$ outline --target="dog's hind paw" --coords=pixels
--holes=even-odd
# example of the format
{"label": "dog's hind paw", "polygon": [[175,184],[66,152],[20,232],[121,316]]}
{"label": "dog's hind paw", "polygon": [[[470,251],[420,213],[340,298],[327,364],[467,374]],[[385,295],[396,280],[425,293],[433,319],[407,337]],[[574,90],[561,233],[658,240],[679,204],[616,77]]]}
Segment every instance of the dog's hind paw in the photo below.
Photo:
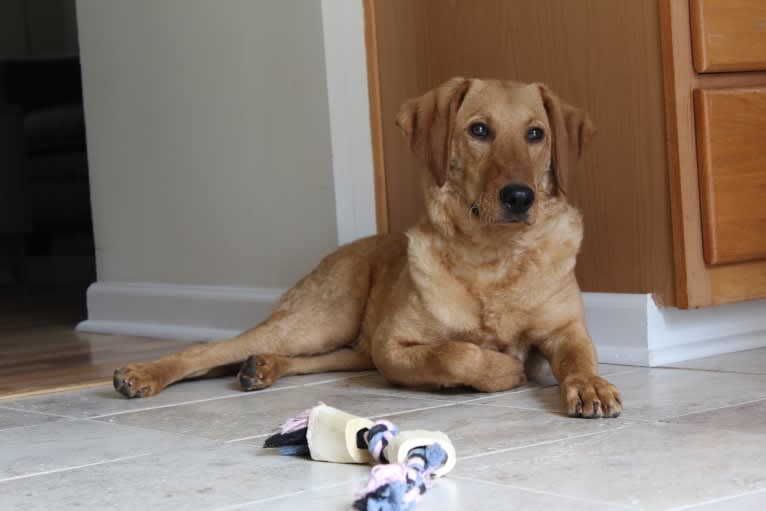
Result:
{"label": "dog's hind paw", "polygon": [[121,394],[129,398],[137,398],[148,397],[156,394],[162,390],[165,386],[160,383],[158,378],[154,375],[148,365],[136,364],[131,364],[115,370],[113,377],[113,384],[115,389]]}
{"label": "dog's hind paw", "polygon": [[242,367],[237,377],[241,389],[245,391],[259,390],[271,386],[279,376],[279,357],[272,355],[250,355]]}

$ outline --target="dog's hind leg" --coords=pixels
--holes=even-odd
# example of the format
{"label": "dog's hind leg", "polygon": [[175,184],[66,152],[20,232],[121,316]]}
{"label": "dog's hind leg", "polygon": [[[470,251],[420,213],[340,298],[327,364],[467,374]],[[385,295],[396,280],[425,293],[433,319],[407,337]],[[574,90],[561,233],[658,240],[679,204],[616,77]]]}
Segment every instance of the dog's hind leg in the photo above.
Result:
{"label": "dog's hind leg", "polygon": [[289,357],[269,354],[255,355],[250,356],[240,370],[238,377],[239,384],[243,390],[257,390],[265,388],[274,383],[280,377],[298,374],[308,374],[333,371],[353,371],[370,370],[375,368],[369,355],[347,348],[342,348],[329,353],[312,356]]}
{"label": "dog's hind leg", "polygon": [[369,258],[365,256],[374,240],[366,239],[343,247],[323,260],[315,270],[301,280],[280,299],[270,317],[262,323],[232,339],[192,347],[149,363],[128,365],[115,371],[114,387],[126,397],[146,397],[157,393],[169,384],[185,379],[204,376],[214,368],[244,361],[251,355],[268,354],[288,357],[332,352],[353,343],[358,334],[370,284]]}

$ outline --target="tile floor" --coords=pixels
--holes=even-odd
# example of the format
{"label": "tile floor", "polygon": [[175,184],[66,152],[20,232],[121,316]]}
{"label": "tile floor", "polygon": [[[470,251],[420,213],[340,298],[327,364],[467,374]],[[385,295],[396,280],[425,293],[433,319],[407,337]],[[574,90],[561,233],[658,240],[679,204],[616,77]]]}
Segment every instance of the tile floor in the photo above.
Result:
{"label": "tile floor", "polygon": [[622,417],[614,420],[569,419],[560,413],[556,386],[533,384],[504,394],[434,393],[401,390],[388,386],[375,373],[327,374],[286,378],[268,390],[241,394],[230,379],[199,381],[173,386],[155,398],[126,400],[106,386],[0,402],[0,510],[126,509],[169,510],[346,510],[369,474],[369,467],[329,464],[279,456],[260,447],[264,437],[285,419],[321,400],[359,415],[391,417],[401,428],[441,428],[451,436],[461,458],[453,474],[434,483],[417,508],[423,511],[447,510],[666,509],[766,509],[766,348],[655,369],[603,365],[601,372],[621,389],[627,409]]}

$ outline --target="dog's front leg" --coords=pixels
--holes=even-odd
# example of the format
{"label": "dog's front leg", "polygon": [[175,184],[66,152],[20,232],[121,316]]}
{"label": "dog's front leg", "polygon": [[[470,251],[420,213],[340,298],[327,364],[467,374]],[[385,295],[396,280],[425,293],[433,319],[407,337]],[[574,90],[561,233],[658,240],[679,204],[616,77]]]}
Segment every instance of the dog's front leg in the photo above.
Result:
{"label": "dog's front leg", "polygon": [[598,364],[592,341],[582,320],[575,320],[558,330],[539,345],[539,349],[548,360],[554,375],[559,383],[563,402],[569,416],[586,418],[615,417],[619,416],[622,410],[622,400],[616,387],[598,375]]}

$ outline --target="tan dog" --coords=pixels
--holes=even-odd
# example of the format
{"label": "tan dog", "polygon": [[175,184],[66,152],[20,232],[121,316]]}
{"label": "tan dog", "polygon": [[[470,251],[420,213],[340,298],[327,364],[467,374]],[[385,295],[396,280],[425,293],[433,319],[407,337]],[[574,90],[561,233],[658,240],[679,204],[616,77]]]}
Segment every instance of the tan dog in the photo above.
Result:
{"label": "tan dog", "polygon": [[129,365],[115,371],[114,387],[127,397],[147,397],[178,380],[231,373],[247,358],[237,377],[244,390],[262,389],[286,374],[377,368],[390,382],[403,385],[437,387],[469,386],[485,392],[508,390],[525,382],[525,362],[530,355],[543,354],[559,383],[566,411],[573,417],[616,417],[623,409],[617,388],[598,376],[596,354],[586,328],[580,291],[573,271],[582,236],[581,216],[566,200],[569,177],[594,129],[584,113],[562,102],[545,85],[453,78],[429,93],[404,103],[396,120],[412,150],[424,163],[425,217],[404,235],[373,236],[338,248],[282,297],[267,320],[236,338],[190,348],[150,363]]}

